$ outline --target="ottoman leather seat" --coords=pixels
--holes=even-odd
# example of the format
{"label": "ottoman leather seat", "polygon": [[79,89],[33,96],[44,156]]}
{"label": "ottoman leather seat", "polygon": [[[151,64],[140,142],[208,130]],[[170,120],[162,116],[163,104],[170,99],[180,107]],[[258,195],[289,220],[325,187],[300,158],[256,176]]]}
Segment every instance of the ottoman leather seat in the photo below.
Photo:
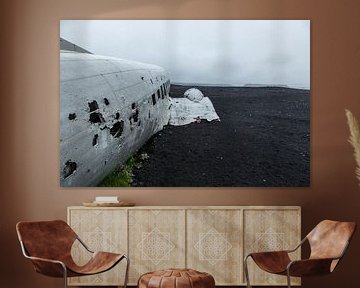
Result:
{"label": "ottoman leather seat", "polygon": [[146,273],[141,276],[138,281],[138,288],[215,288],[215,281],[212,275],[204,272],[200,272],[192,269],[165,269],[167,270],[162,270],[151,272]]}

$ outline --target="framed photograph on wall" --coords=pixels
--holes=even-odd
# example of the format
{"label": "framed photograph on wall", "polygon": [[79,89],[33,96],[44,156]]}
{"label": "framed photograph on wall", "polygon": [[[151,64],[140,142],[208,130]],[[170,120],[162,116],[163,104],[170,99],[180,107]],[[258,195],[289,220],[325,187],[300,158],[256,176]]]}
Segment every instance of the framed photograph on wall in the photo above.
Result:
{"label": "framed photograph on wall", "polygon": [[62,187],[87,187],[91,186],[118,187],[300,187],[310,186],[310,20],[61,20],[60,25],[60,183]]}

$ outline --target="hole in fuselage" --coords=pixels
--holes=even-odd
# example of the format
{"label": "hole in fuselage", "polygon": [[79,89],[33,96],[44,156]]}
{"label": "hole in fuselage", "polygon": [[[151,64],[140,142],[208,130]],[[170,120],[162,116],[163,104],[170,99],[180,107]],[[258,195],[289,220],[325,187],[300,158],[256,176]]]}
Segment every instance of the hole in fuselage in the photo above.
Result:
{"label": "hole in fuselage", "polygon": [[88,103],[88,104],[90,111],[91,112],[96,111],[99,107],[98,108],[98,104],[95,100],[93,101]]}
{"label": "hole in fuselage", "polygon": [[65,165],[63,169],[63,177],[66,178],[73,174],[76,170],[77,166],[77,163],[73,161],[69,160],[65,163]]}
{"label": "hole in fuselage", "polygon": [[124,123],[123,121],[119,121],[117,122],[111,127],[110,132],[111,135],[116,138],[120,137],[123,131],[124,127]]}
{"label": "hole in fuselage", "polygon": [[76,119],[76,113],[70,113],[68,117],[69,120],[73,120]]}
{"label": "hole in fuselage", "polygon": [[138,122],[139,111],[137,108],[134,114],[133,113],[133,118],[134,122]]}
{"label": "hole in fuselage", "polygon": [[97,112],[94,112],[90,114],[89,121],[94,124],[96,123],[100,123],[104,122],[104,119],[101,113]]}
{"label": "hole in fuselage", "polygon": [[98,144],[98,134],[95,134],[92,141],[92,145],[94,146]]}

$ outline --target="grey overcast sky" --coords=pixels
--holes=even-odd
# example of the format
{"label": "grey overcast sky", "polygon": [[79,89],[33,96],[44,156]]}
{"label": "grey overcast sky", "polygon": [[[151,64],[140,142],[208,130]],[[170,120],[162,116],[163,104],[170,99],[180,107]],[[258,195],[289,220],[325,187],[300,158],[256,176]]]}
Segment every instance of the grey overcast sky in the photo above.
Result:
{"label": "grey overcast sky", "polygon": [[159,65],[169,70],[171,82],[239,85],[250,84],[288,85],[294,87],[310,88],[310,20],[305,20],[61,20],[60,25],[60,36],[96,54],[110,56]]}

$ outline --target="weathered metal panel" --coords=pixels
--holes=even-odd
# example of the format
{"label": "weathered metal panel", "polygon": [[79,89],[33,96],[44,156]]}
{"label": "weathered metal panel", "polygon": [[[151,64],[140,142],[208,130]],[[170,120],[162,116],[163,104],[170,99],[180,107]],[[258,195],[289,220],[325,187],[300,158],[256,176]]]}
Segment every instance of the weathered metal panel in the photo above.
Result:
{"label": "weathered metal panel", "polygon": [[164,125],[168,124],[170,115],[169,109],[170,103],[169,96],[170,81],[167,72],[160,67],[141,63],[108,57],[77,53],[60,52],[60,95],[61,99],[60,118],[60,178],[61,186],[91,186],[96,185],[110,172],[127,160],[129,156],[137,150],[155,133],[162,129]]}

